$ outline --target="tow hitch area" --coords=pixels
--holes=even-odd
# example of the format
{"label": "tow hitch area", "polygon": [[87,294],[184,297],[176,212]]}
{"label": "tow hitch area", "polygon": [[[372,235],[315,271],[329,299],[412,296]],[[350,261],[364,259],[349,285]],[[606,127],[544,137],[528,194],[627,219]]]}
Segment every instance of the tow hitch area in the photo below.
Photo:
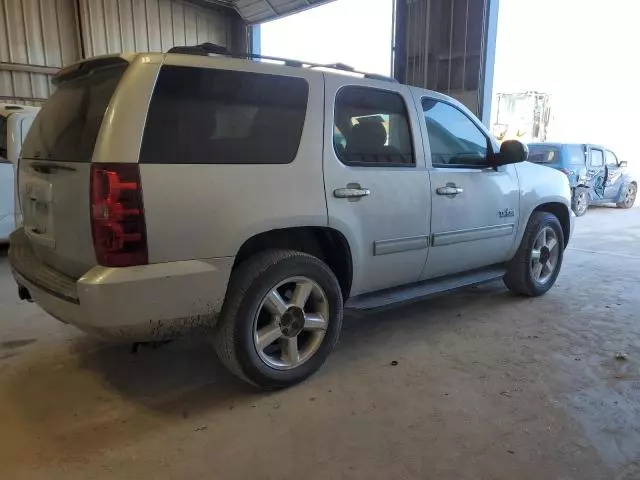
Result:
{"label": "tow hitch area", "polygon": [[19,286],[18,289],[18,295],[20,299],[21,300],[25,300],[29,302],[33,302],[33,300],[28,289],[27,288],[23,286]]}

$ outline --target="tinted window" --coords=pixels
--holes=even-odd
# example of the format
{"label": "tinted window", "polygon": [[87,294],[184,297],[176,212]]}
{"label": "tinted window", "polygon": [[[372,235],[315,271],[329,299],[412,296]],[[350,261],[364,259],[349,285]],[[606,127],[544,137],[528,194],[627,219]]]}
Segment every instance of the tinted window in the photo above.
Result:
{"label": "tinted window", "polygon": [[603,152],[600,150],[591,150],[591,166],[596,167],[604,166],[604,161]]}
{"label": "tinted window", "polygon": [[90,162],[99,131],[110,100],[128,65],[120,65],[94,69],[88,69],[78,76],[63,82],[45,103],[31,126],[36,134],[29,137],[29,142],[24,146],[23,156],[28,158],[51,159],[76,162]]}
{"label": "tinted window", "polygon": [[616,167],[618,166],[618,162],[616,156],[611,151],[607,151],[606,154],[606,163],[608,166],[612,166]]}
{"label": "tinted window", "polygon": [[560,152],[558,148],[550,146],[538,145],[529,145],[529,154],[527,160],[534,163],[543,164],[556,164],[560,162]]}
{"label": "tinted window", "polygon": [[584,147],[581,145],[570,145],[566,147],[569,155],[569,163],[572,165],[581,166],[585,166],[585,158]]}
{"label": "tinted window", "polygon": [[431,99],[423,99],[423,107],[431,151],[432,165],[442,167],[470,167],[483,166],[487,165],[488,139],[480,129],[460,110],[446,103]]}
{"label": "tinted window", "polygon": [[165,66],[161,70],[151,102],[142,145],[141,162],[150,163],[280,164],[292,162],[297,154],[305,120],[308,92],[308,85],[305,79],[227,70],[204,69],[189,67]]}
{"label": "tinted window", "polygon": [[8,155],[7,150],[7,125],[6,118],[0,115],[0,163],[4,163],[8,161],[7,159]]}
{"label": "tinted window", "polygon": [[336,153],[343,163],[356,166],[414,166],[415,162],[407,110],[403,98],[398,93],[363,87],[345,87],[337,94],[335,111],[334,146]]}

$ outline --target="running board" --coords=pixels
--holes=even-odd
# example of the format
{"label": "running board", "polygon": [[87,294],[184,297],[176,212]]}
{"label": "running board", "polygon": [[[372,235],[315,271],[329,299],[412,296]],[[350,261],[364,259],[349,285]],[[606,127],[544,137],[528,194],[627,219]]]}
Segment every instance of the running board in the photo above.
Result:
{"label": "running board", "polygon": [[495,265],[462,273],[461,273],[415,283],[360,295],[348,299],[345,305],[345,309],[364,310],[374,309],[400,303],[408,303],[422,299],[426,297],[440,294],[465,287],[481,284],[502,278],[506,272],[506,267],[502,265]]}

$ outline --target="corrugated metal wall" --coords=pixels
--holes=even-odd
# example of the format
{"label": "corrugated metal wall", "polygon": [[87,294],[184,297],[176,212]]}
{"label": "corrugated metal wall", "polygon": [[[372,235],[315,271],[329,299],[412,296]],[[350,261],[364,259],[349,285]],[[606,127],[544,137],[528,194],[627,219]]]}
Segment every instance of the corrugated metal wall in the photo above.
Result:
{"label": "corrugated metal wall", "polygon": [[22,99],[24,103],[29,103],[28,99],[43,99],[49,96],[51,90],[47,69],[29,69],[22,66],[34,65],[58,68],[79,59],[79,54],[75,8],[75,0],[0,0],[0,100],[10,98]]}
{"label": "corrugated metal wall", "polygon": [[240,16],[232,9],[218,6],[204,7],[179,0],[0,0],[0,101],[14,100],[37,103],[51,94],[50,76],[56,69],[82,58],[125,51],[165,51],[173,46],[199,43],[209,41],[241,51],[246,49],[246,28]]}
{"label": "corrugated metal wall", "polygon": [[295,13],[334,1],[335,0],[217,0],[233,5],[248,24],[257,24]]}
{"label": "corrugated metal wall", "polygon": [[394,62],[394,75],[402,82],[445,93],[458,99],[479,116],[483,113],[484,91],[492,87],[486,83],[493,80],[487,76],[487,55],[492,58],[495,39],[495,32],[488,28],[492,25],[489,18],[497,18],[497,0],[397,0],[396,11]]}
{"label": "corrugated metal wall", "polygon": [[208,41],[230,47],[234,42],[233,34],[234,24],[239,18],[233,10],[223,7],[206,8],[176,0],[80,0],[80,17],[82,21],[82,36],[85,57],[127,51],[165,51],[174,46],[191,45]]}

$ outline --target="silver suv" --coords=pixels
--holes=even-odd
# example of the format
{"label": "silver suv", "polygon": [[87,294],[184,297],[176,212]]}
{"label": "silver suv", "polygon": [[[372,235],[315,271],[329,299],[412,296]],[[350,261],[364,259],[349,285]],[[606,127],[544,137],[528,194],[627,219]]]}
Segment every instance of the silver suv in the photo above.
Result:
{"label": "silver suv", "polygon": [[338,341],[344,308],[371,309],[501,277],[514,292],[531,296],[543,295],[555,282],[572,227],[569,184],[563,173],[526,162],[526,147],[516,141],[499,144],[464,106],[446,96],[341,67],[286,62],[282,65],[236,58],[205,45],[167,53],[128,54],[95,58],[65,68],[54,79],[57,89],[36,118],[23,147],[18,184],[25,225],[11,235],[10,260],[21,298],[34,301],[57,319],[98,335],[124,341],[160,341],[203,326],[211,335],[222,361],[239,376],[261,388],[287,387],[306,378],[322,365]]}

